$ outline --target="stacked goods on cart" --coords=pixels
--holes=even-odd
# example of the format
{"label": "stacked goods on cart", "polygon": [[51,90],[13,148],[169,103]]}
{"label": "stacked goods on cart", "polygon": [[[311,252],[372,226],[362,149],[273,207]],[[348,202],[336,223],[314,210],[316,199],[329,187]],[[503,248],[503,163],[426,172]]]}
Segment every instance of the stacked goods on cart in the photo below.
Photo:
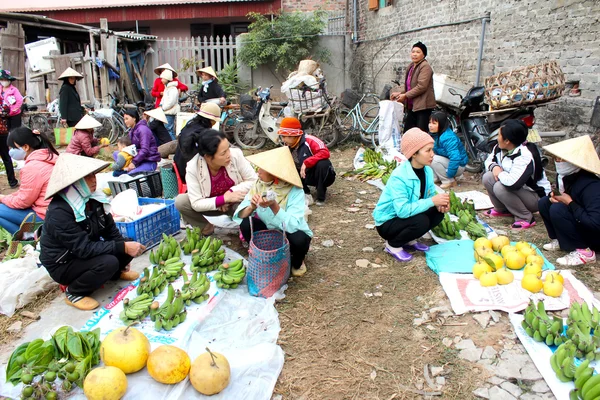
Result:
{"label": "stacked goods on cart", "polygon": [[312,60],[302,60],[299,64],[298,70],[293,72],[288,75],[288,79],[282,84],[281,92],[286,95],[291,104],[293,111],[297,114],[309,112],[317,112],[321,110],[323,106],[327,104],[323,99],[324,92],[321,83],[324,77],[318,63]]}

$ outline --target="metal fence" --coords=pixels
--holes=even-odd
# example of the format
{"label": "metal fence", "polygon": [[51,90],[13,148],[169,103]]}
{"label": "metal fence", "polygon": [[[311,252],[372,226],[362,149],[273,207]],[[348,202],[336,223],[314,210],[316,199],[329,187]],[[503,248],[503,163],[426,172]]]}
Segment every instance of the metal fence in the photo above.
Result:
{"label": "metal fence", "polygon": [[329,14],[327,27],[324,33],[326,35],[345,35],[347,30],[346,27],[346,16],[345,11],[337,11],[335,12],[330,12]]}

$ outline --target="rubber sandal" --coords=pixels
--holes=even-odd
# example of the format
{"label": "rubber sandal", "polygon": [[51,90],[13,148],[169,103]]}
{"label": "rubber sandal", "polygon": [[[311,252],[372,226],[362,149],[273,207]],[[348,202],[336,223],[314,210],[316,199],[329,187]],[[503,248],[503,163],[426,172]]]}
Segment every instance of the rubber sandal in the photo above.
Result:
{"label": "rubber sandal", "polygon": [[517,221],[512,224],[511,227],[512,229],[519,230],[528,229],[536,225],[536,223],[535,221],[529,222],[522,220],[521,221]]}
{"label": "rubber sandal", "polygon": [[503,213],[499,212],[492,208],[484,213],[486,216],[491,217],[509,217],[513,215],[510,213]]}

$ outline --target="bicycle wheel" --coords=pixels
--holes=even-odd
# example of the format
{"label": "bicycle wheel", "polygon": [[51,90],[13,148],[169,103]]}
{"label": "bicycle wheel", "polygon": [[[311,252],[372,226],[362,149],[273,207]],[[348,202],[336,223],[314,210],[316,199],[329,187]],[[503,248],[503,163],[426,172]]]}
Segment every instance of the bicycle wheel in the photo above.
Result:
{"label": "bicycle wheel", "polygon": [[116,142],[116,138],[113,142],[112,136],[114,128],[111,118],[105,117],[100,117],[97,115],[92,116],[103,125],[95,129],[95,136],[102,138],[108,138],[112,143]]}
{"label": "bicycle wheel", "polygon": [[375,139],[371,136],[378,134],[379,124],[379,104],[370,108],[363,114],[363,118],[367,125],[366,129],[361,129],[360,134],[361,142],[365,144],[371,146]]}
{"label": "bicycle wheel", "polygon": [[39,115],[34,115],[30,116],[29,125],[31,126],[29,126],[31,130],[37,130],[42,133],[46,134],[46,133],[49,129],[49,125],[47,119],[42,115],[37,114]]}
{"label": "bicycle wheel", "polygon": [[241,116],[240,112],[230,112],[226,117],[221,124],[221,128],[224,133],[229,140],[234,140],[234,132],[237,125]]}
{"label": "bicycle wheel", "polygon": [[255,126],[259,121],[241,121],[236,126],[233,133],[234,139],[237,145],[244,149],[249,149],[256,150],[262,148],[266,143],[267,137],[263,133],[261,128],[259,125]]}
{"label": "bicycle wheel", "polygon": [[356,118],[354,114],[351,110],[343,109],[338,109],[337,113],[339,120],[339,127],[338,144],[345,142],[354,133],[356,125]]}
{"label": "bicycle wheel", "polygon": [[[328,116],[324,117],[321,117],[321,121],[314,121],[316,123],[318,122],[318,128],[315,136],[322,140],[328,148],[333,148],[337,144],[338,140],[338,134],[340,130],[340,126],[338,124],[335,112],[330,112]],[[326,120],[322,119],[326,118]]]}

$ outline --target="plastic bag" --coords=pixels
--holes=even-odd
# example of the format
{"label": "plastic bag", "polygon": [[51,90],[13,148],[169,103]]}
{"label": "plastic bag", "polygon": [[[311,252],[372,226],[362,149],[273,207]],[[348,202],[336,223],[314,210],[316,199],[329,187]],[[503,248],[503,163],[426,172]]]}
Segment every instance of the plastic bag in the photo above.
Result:
{"label": "plastic bag", "polygon": [[52,289],[56,284],[48,274],[45,268],[39,268],[35,258],[32,255],[27,257],[11,260],[4,262],[0,265],[0,313],[8,316],[12,316],[16,310],[23,307],[28,304],[38,296]]}
{"label": "plastic bag", "polygon": [[379,112],[379,131],[378,133],[379,147],[388,151],[393,150],[399,150],[401,143],[400,121],[402,121],[404,114],[404,106],[400,103],[394,101],[384,100],[379,103],[380,107]]}
{"label": "plastic bag", "polygon": [[365,164],[364,157],[363,159],[365,150],[364,147],[360,147],[357,152],[354,158],[353,162],[353,166],[355,170],[362,168]]}

